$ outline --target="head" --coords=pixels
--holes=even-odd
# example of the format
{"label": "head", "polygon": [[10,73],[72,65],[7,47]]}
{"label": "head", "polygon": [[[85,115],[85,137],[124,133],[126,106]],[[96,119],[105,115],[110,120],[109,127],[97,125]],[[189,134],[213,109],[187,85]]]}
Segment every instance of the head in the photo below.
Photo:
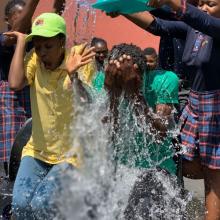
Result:
{"label": "head", "polygon": [[9,31],[12,27],[14,23],[19,17],[21,13],[22,12],[25,5],[25,1],[21,0],[12,0],[8,2],[5,8],[5,20],[8,26]]}
{"label": "head", "polygon": [[134,64],[137,64],[138,69],[141,74],[145,73],[146,67],[145,57],[142,50],[138,46],[131,44],[122,43],[122,44],[117,45],[113,47],[109,54],[109,60],[116,60],[118,59],[125,54],[131,57],[131,61],[132,60]]}
{"label": "head", "polygon": [[54,13],[44,13],[37,17],[33,23],[32,27],[32,31],[30,35],[27,36],[27,41],[28,41],[32,40],[37,56],[47,69],[52,70],[56,69],[62,62],[64,58],[65,52],[66,27],[66,25],[64,19],[60,16]]}
{"label": "head", "polygon": [[215,17],[220,18],[220,1],[218,0],[199,0],[199,3],[198,8],[203,11],[210,15]]}
{"label": "head", "polygon": [[100,38],[98,38],[94,37],[91,42],[91,46],[94,47],[95,47],[95,51],[96,55],[95,54],[96,60],[97,62],[102,65],[104,64],[104,62],[108,55],[108,48],[107,43],[104,39]]}
{"label": "head", "polygon": [[[144,72],[145,72],[146,68],[145,56],[140,48],[136,46],[131,44],[126,44],[125,43],[114,46],[110,52],[109,57],[109,63],[107,66],[106,71],[105,86],[108,90],[113,91],[113,90],[124,91],[128,94],[137,94],[140,90],[140,88]],[[115,61],[119,62],[120,60],[124,55],[129,56],[130,60],[124,59],[124,61],[120,63],[120,68],[117,68],[117,65],[111,63],[110,61]]]}
{"label": "head", "polygon": [[145,56],[146,61],[148,69],[151,70],[153,70],[157,68],[158,64],[158,56],[156,50],[153,48],[150,47],[145,49],[144,48],[143,52]]}

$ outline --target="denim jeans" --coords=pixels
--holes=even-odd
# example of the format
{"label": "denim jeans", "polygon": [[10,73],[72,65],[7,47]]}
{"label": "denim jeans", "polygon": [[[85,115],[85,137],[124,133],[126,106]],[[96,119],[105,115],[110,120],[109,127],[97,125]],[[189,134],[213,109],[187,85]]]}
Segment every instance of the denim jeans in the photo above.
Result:
{"label": "denim jeans", "polygon": [[22,159],[18,172],[14,186],[13,193],[13,202],[12,200],[13,214],[17,220],[21,220],[46,219],[53,219],[57,212],[56,199],[59,198],[59,193],[62,188],[62,181],[69,178],[66,172],[69,170],[73,169],[73,166],[67,163],[62,163],[55,165],[48,164],[32,157],[27,156]]}

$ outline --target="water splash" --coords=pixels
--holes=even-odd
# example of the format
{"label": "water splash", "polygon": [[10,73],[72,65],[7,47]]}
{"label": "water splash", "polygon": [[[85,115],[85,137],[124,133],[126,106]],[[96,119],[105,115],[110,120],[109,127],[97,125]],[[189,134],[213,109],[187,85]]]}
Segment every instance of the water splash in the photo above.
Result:
{"label": "water splash", "polygon": [[[155,137],[149,134],[150,129],[148,124],[139,125],[140,118],[133,115],[135,121],[130,122],[130,117],[125,117],[133,106],[129,104],[124,110],[126,111],[120,111],[123,129],[121,130],[120,135],[114,134],[113,123],[102,124],[102,118],[111,116],[108,111],[109,101],[107,96],[103,90],[103,95],[92,94],[94,102],[88,104],[84,103],[76,106],[76,112],[77,116],[75,124],[73,128],[74,136],[76,136],[75,142],[80,144],[83,148],[84,152],[84,165],[81,170],[70,172],[69,175],[72,179],[70,188],[67,182],[64,181],[64,189],[61,196],[58,201],[59,205],[59,212],[61,215],[56,218],[59,219],[72,220],[70,219],[85,220],[95,219],[98,220],[136,220],[143,219],[143,210],[147,210],[149,219],[155,220],[164,219],[181,219],[187,203],[186,199],[181,197],[181,193],[179,187],[172,183],[177,179],[171,179],[154,168],[150,170],[151,180],[147,181],[152,188],[143,187],[150,197],[139,198],[135,209],[135,217],[129,218],[129,215],[125,215],[125,210],[130,210],[128,203],[132,205],[130,194],[136,180],[143,174],[143,170],[131,168],[122,164],[115,164],[115,158],[118,152],[115,151],[114,145],[125,145],[131,148],[131,143],[137,144],[135,138],[135,133],[144,131],[149,133],[144,141],[144,145],[147,146],[155,141]],[[154,197],[158,194],[157,188],[160,189],[159,205],[155,202]],[[148,153],[144,152],[146,158],[150,161],[152,166],[156,166],[159,161],[155,164],[150,158]],[[115,142],[112,142],[112,135],[115,135]],[[131,160],[130,165],[132,166],[136,162]],[[120,102],[123,103],[124,98],[122,97]],[[140,114],[142,122],[144,116]],[[76,100],[78,104],[80,100]],[[154,186],[159,186],[155,189]],[[161,200],[163,202],[161,207]]]}

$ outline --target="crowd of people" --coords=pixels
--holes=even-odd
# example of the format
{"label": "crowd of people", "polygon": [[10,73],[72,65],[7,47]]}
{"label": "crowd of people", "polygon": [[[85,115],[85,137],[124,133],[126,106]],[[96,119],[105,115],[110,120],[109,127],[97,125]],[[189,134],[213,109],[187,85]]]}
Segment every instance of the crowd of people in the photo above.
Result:
{"label": "crowd of people", "polygon": [[[165,0],[150,0],[148,4],[155,10],[131,14],[122,14],[115,12],[106,14],[115,19],[120,15],[152,34],[161,36],[159,53],[153,48],[148,47],[143,50],[136,45],[123,43],[114,46],[109,51],[107,40],[95,36],[89,44],[74,45],[70,48],[66,48],[66,24],[61,14],[65,7],[65,0],[54,0],[53,10],[40,15],[30,24],[39,0],[10,0],[5,9],[5,20],[8,25],[8,31],[0,34],[0,165],[7,177],[11,150],[17,133],[28,118],[32,117],[32,135],[23,149],[21,161],[13,189],[12,211],[14,219],[53,219],[57,213],[57,207],[52,195],[58,196],[62,186],[61,182],[67,171],[77,169],[83,164],[83,153],[80,146],[72,146],[74,138],[72,127],[76,116],[74,99],[75,93],[74,87],[78,87],[78,91],[86,93],[93,89],[99,95],[105,91],[109,98],[107,106],[109,117],[101,122],[112,124],[113,129],[109,140],[113,149],[113,162],[115,166],[124,166],[131,170],[134,169],[142,171],[130,193],[128,205],[124,211],[125,219],[138,219],[136,214],[140,200],[147,199],[154,188],[159,195],[158,183],[154,184],[152,176],[158,171],[169,178],[175,187],[183,187],[182,180],[183,176],[196,179],[204,179],[205,187],[205,207],[204,214],[206,220],[220,220],[220,214],[220,128],[219,124],[220,108],[219,96],[220,90],[219,63],[217,58],[220,53],[218,38],[220,26],[220,0],[207,1]],[[142,206],[141,214],[143,219],[151,219],[148,211],[149,207]],[[176,137],[171,137],[168,132],[177,126],[181,129]],[[161,206],[156,194],[154,203]],[[114,141],[119,137],[121,142]]]}

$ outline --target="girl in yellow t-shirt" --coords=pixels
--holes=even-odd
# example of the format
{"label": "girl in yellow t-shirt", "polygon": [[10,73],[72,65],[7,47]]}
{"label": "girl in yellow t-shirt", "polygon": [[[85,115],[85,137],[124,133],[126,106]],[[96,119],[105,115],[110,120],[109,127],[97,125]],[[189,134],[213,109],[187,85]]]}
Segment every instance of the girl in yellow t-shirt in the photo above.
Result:
{"label": "girl in yellow t-shirt", "polygon": [[[13,193],[13,213],[17,219],[52,219],[57,211],[53,202],[54,194],[57,198],[61,185],[60,181],[64,176],[66,170],[79,166],[79,160],[80,150],[78,146],[72,146],[73,142],[71,127],[74,117],[73,95],[74,96],[72,83],[73,77],[77,75],[76,72],[79,68],[91,62],[94,55],[93,48],[87,48],[85,43],[81,48],[73,48],[69,51],[65,49],[66,25],[64,19],[59,15],[52,13],[44,13],[35,19],[32,26],[32,31],[30,35],[26,36],[18,32],[10,32],[6,34],[17,38],[17,45],[10,68],[9,79],[9,83],[12,90],[21,90],[26,84],[30,85],[32,115],[32,136],[23,150],[21,162],[15,183]],[[25,58],[25,42],[33,40],[34,49]]]}

